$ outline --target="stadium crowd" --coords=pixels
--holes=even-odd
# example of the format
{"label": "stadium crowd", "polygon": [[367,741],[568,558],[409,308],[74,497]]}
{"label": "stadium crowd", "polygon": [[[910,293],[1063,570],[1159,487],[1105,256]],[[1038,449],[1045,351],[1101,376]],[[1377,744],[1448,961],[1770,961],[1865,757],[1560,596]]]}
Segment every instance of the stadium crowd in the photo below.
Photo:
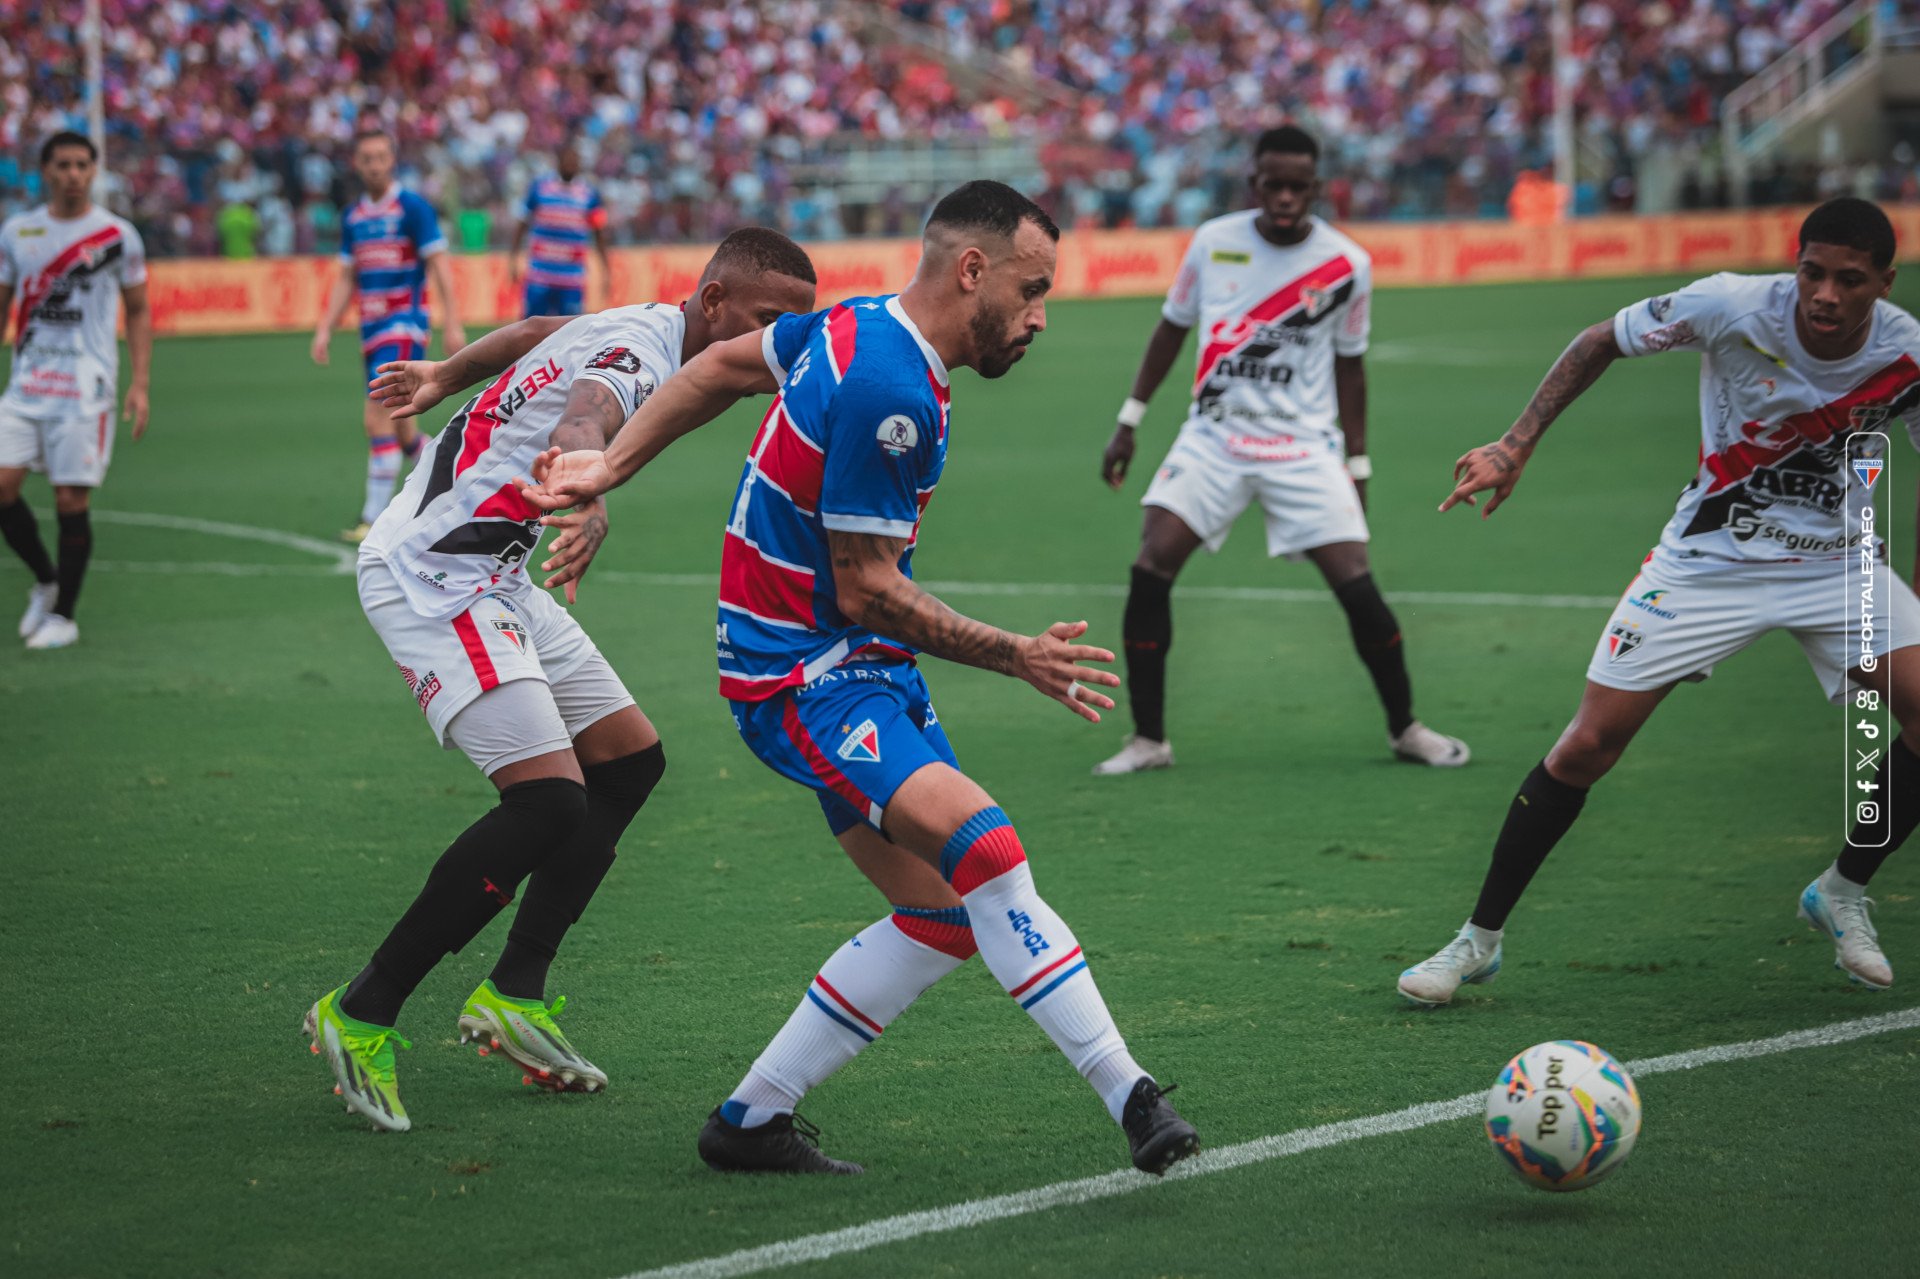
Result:
{"label": "stadium crowd", "polygon": [[[991,142],[1025,143],[1036,157],[1042,203],[1076,225],[1190,225],[1237,201],[1247,133],[1285,116],[1313,123],[1331,145],[1331,199],[1340,217],[1498,215],[1519,172],[1550,163],[1550,4],[1540,0],[1262,2],[1258,0],[768,0],[747,6],[669,0],[103,0],[111,204],[137,222],[154,254],[273,254],[330,249],[349,187],[345,150],[356,128],[379,122],[400,138],[405,180],[439,206],[459,247],[499,247],[511,234],[519,197],[564,139],[579,137],[621,243],[713,237],[745,221],[778,226],[803,239],[900,231],[919,214],[920,193],[901,184],[848,201],[839,173],[858,148],[965,148]],[[1576,192],[1576,209],[1645,207],[1642,176],[1655,152],[1670,158],[1667,205],[1725,203],[1725,188],[1697,180],[1714,135],[1718,99],[1840,8],[1839,0],[1581,0],[1576,9],[1583,153],[1601,177]],[[31,151],[39,136],[85,122],[80,0],[17,0],[0,11],[0,213],[37,198]],[[1762,202],[1808,199],[1842,190],[1895,199],[1920,195],[1914,156],[1904,150],[1880,166],[1764,174],[1752,194]]]}

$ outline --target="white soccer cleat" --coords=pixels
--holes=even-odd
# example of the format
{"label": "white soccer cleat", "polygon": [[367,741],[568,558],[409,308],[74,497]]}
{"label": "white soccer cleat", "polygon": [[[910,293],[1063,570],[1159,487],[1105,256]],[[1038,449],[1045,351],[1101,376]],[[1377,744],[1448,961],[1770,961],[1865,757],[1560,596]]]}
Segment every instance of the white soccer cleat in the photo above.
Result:
{"label": "white soccer cleat", "polygon": [[1389,738],[1390,748],[1399,759],[1436,767],[1461,767],[1469,762],[1470,750],[1462,740],[1438,732],[1416,720],[1400,734]]}
{"label": "white soccer cleat", "polygon": [[1891,986],[1893,979],[1890,965],[1877,940],[1877,932],[1871,922],[1868,909],[1874,902],[1861,894],[1844,894],[1827,892],[1818,878],[1802,892],[1797,913],[1809,926],[1831,938],[1835,947],[1835,967],[1845,972],[1851,981],[1873,990],[1884,990]]}
{"label": "white soccer cleat", "polygon": [[1115,777],[1122,773],[1143,773],[1152,768],[1173,768],[1173,745],[1168,742],[1156,742],[1150,737],[1143,737],[1136,733],[1128,733],[1126,743],[1112,759],[1104,759],[1093,766],[1093,776],[1098,777]]}
{"label": "white soccer cleat", "polygon": [[30,638],[49,617],[58,592],[57,583],[36,584],[30,588],[28,605],[20,621],[18,633],[22,639]]}
{"label": "white soccer cleat", "polygon": [[1479,984],[1491,981],[1499,972],[1502,961],[1502,943],[1498,940],[1488,949],[1475,939],[1475,930],[1469,921],[1450,943],[1429,959],[1402,972],[1398,982],[1398,991],[1409,1001],[1425,1007],[1437,1007],[1449,1003],[1461,984]]}
{"label": "white soccer cleat", "polygon": [[46,650],[62,648],[76,644],[79,635],[77,624],[70,619],[54,614],[50,614],[27,639],[24,647],[30,650]]}

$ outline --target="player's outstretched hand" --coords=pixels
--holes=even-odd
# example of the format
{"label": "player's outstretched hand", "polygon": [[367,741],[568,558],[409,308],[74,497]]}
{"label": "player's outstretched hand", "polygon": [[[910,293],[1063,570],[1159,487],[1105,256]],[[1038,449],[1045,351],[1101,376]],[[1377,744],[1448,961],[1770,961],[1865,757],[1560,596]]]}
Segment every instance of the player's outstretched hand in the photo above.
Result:
{"label": "player's outstretched hand", "polygon": [[140,440],[146,432],[149,420],[149,399],[147,389],[139,386],[130,386],[124,401],[123,416],[131,425],[132,438],[136,441]]}
{"label": "player's outstretched hand", "polygon": [[533,464],[533,483],[520,482],[522,495],[528,502],[544,511],[555,511],[585,504],[615,487],[615,477],[605,461],[603,452],[596,450],[579,450],[564,452],[558,447],[551,447],[536,458]]}
{"label": "player's outstretched hand", "polygon": [[1477,505],[1474,494],[1491,491],[1492,495],[1482,511],[1483,520],[1504,503],[1517,484],[1528,455],[1513,448],[1501,440],[1463,454],[1456,462],[1454,470],[1455,487],[1438,509],[1444,513],[1457,504]]}
{"label": "player's outstretched hand", "polygon": [[1135,430],[1122,424],[1117,427],[1104,452],[1101,473],[1103,480],[1111,490],[1118,491],[1126,479],[1135,450]]}
{"label": "player's outstretched hand", "polygon": [[1099,710],[1114,708],[1113,700],[1088,685],[1119,687],[1119,675],[1080,664],[1084,662],[1113,663],[1116,655],[1102,648],[1073,643],[1088,631],[1087,621],[1055,623],[1040,635],[1024,638],[1015,672],[1042,693],[1095,724],[1101,721]]}
{"label": "player's outstretched hand", "polygon": [[315,333],[310,345],[310,357],[315,365],[326,366],[330,361],[330,335]]}
{"label": "player's outstretched hand", "polygon": [[560,534],[548,547],[549,558],[542,564],[542,570],[551,574],[544,583],[548,590],[564,585],[568,605],[575,604],[577,597],[577,586],[607,535],[608,529],[607,511],[604,503],[595,500],[583,504],[566,515],[547,515],[541,521],[544,526],[561,530]]}
{"label": "player's outstretched hand", "polygon": [[391,420],[400,420],[421,415],[459,389],[445,382],[446,361],[416,360],[387,362],[378,366],[375,377],[369,385],[368,397],[388,409]]}

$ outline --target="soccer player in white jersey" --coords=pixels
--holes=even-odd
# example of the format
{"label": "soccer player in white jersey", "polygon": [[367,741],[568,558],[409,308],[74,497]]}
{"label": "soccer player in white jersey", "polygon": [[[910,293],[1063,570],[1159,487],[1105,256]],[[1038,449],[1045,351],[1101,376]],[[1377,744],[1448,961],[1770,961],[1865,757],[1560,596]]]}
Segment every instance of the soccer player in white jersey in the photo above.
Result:
{"label": "soccer player in white jersey", "polygon": [[1401,759],[1447,768],[1468,762],[1468,747],[1415,719],[1400,627],[1371,574],[1363,487],[1372,470],[1366,452],[1366,380],[1363,359],[1368,343],[1372,264],[1366,250],[1310,212],[1319,190],[1317,141],[1297,127],[1268,130],[1257,140],[1249,184],[1258,207],[1211,220],[1196,230],[1103,457],[1102,478],[1115,491],[1123,485],[1135,452],[1135,430],[1195,324],[1201,331],[1192,403],[1185,424],[1141,501],[1146,513],[1122,623],[1134,730],[1118,753],[1093,769],[1100,776],[1167,767],[1175,762],[1165,726],[1166,666],[1172,639],[1171,591],[1175,579],[1196,548],[1218,552],[1241,513],[1256,501],[1264,513],[1268,555],[1311,559],[1345,612],[1354,643],[1384,705],[1390,750]]}
{"label": "soccer player in white jersey", "polygon": [[[1499,971],[1506,918],[1541,864],[1579,815],[1589,793],[1677,683],[1705,679],[1717,665],[1775,629],[1798,639],[1828,697],[1842,702],[1852,685],[1879,693],[1901,726],[1875,778],[1878,809],[1850,832],[1838,858],[1799,895],[1799,916],[1834,941],[1837,965],[1854,982],[1879,990],[1892,983],[1891,967],[1878,944],[1863,891],[1885,857],[1910,836],[1920,816],[1920,601],[1884,564],[1884,548],[1847,496],[1853,460],[1883,463],[1881,432],[1899,419],[1920,436],[1920,323],[1886,299],[1894,278],[1894,230],[1881,209],[1848,197],[1823,204],[1802,223],[1797,272],[1755,276],[1720,274],[1632,305],[1583,331],[1554,364],[1521,415],[1500,439],[1461,456],[1443,511],[1490,490],[1483,517],[1507,501],[1545,430],[1617,359],[1675,351],[1700,353],[1701,460],[1673,515],[1601,632],[1579,709],[1550,752],[1523,782],[1500,831],[1476,906],[1454,941],[1398,979],[1402,995],[1424,1006],[1446,1004],[1462,984],[1489,981]],[[1872,634],[1866,637],[1844,602],[1848,560],[1874,562]]]}
{"label": "soccer player in white jersey", "polygon": [[[144,245],[133,225],[90,202],[98,155],[92,141],[77,133],[61,131],[48,139],[40,152],[40,173],[49,202],[0,224],[0,318],[12,310],[13,361],[4,394],[0,394],[0,534],[35,576],[18,630],[30,650],[63,648],[78,641],[75,606],[93,546],[89,510],[92,492],[104,479],[112,452],[118,371],[117,313],[124,306],[131,378],[122,409],[137,441],[146,431],[152,335]],[[52,485],[60,536],[57,562],[49,556],[21,489],[28,471],[43,471]]]}
{"label": "soccer player in white jersey", "polygon": [[[540,539],[543,516],[522,498],[517,483],[545,448],[603,448],[634,410],[706,345],[757,330],[786,313],[812,310],[815,276],[805,253],[779,233],[756,228],[730,235],[707,266],[695,304],[630,306],[572,319],[530,319],[496,332],[443,363],[386,366],[372,396],[408,418],[482,377],[492,378],[425,448],[420,464],[362,541],[357,571],[360,602],[442,746],[463,750],[498,789],[498,803],[456,838],[432,869],[424,888],[356,978],[316,1001],[305,1027],[332,1067],[347,1105],[387,1131],[409,1128],[394,1076],[395,1028],[403,1002],[445,955],[459,952],[527,885],[498,961],[459,1014],[461,1034],[503,1051],[525,1070],[525,1080],[553,1090],[597,1091],[607,1076],[573,1049],[555,1021],[565,999],[546,1004],[547,967],[614,860],[617,840],[665,771],[660,737],[580,625],[526,576],[525,563]],[[544,523],[564,530],[552,549],[577,555],[576,565],[555,575],[571,601],[580,573],[607,531],[604,506],[590,504]]]}

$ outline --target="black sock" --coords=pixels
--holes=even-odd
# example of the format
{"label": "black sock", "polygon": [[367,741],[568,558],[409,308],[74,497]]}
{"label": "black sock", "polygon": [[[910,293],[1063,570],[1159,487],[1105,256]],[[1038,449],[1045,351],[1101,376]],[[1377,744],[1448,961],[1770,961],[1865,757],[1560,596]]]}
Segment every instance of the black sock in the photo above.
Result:
{"label": "black sock", "polygon": [[349,1016],[378,1025],[395,1025],[402,1003],[446,954],[461,951],[510,901],[519,884],[556,850],[568,846],[584,821],[588,807],[585,788],[567,778],[542,778],[505,787],[496,805],[458,837],[435,864],[421,892],[343,995],[341,1007]]}
{"label": "black sock", "polygon": [[0,508],[0,532],[6,543],[26,565],[38,583],[47,584],[56,581],[55,567],[40,535],[36,521],[24,499],[17,499],[13,504]]}
{"label": "black sock", "polygon": [[1405,663],[1401,633],[1396,618],[1380,593],[1370,572],[1334,588],[1334,595],[1347,614],[1353,642],[1373,681],[1385,711],[1390,735],[1396,737],[1413,723],[1411,686]]}
{"label": "black sock", "polygon": [[547,972],[569,928],[577,922],[615,860],[617,841],[664,774],[664,744],[658,744],[623,758],[583,767],[587,797],[587,814],[571,842],[533,872],[511,925],[507,942],[490,976],[500,993],[516,998],[544,1000]]}
{"label": "black sock", "polygon": [[56,574],[58,585],[57,597],[52,612],[71,621],[92,549],[92,539],[89,513],[83,510],[79,513],[58,515],[59,539],[59,554]]}
{"label": "black sock", "polygon": [[1875,822],[1857,822],[1837,860],[1836,867],[1842,878],[1865,886],[1887,857],[1905,842],[1920,823],[1920,757],[1916,757],[1902,737],[1895,737],[1875,779],[1880,789],[1871,793],[1878,797],[1878,814]]}
{"label": "black sock", "polygon": [[1527,776],[1514,800],[1495,845],[1492,860],[1470,922],[1489,931],[1502,929],[1510,912],[1549,853],[1578,817],[1589,791],[1568,785],[1550,776],[1543,760]]}
{"label": "black sock", "polygon": [[1165,670],[1172,639],[1170,595],[1173,582],[1136,565],[1132,568],[1130,589],[1123,615],[1123,647],[1126,660],[1128,697],[1137,735],[1156,741],[1165,741]]}

